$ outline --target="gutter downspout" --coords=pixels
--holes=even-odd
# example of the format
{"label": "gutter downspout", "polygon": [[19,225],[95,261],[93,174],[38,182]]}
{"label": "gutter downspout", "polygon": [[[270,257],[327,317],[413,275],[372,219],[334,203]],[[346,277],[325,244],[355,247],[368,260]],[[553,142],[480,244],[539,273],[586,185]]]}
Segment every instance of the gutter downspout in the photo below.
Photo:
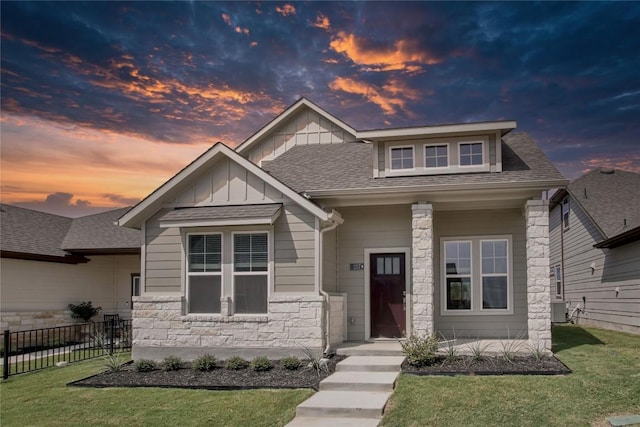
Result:
{"label": "gutter downspout", "polygon": [[326,325],[325,336],[326,344],[324,352],[325,355],[330,353],[331,349],[330,333],[331,319],[330,315],[331,311],[330,297],[328,293],[322,289],[323,281],[322,282],[323,258],[323,235],[327,232],[333,230],[343,222],[341,221],[333,221],[330,225],[320,230],[319,267],[319,291],[326,301]]}

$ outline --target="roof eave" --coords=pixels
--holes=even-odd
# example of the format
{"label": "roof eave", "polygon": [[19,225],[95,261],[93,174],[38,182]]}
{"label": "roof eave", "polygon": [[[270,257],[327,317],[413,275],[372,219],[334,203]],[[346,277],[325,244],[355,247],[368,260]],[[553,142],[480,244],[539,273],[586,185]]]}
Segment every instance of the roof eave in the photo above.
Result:
{"label": "roof eave", "polygon": [[482,122],[472,123],[452,124],[431,126],[373,130],[362,131],[358,131],[356,135],[358,139],[371,140],[383,140],[388,138],[430,136],[436,136],[446,134],[481,132],[493,132],[500,131],[502,137],[517,127],[517,121],[509,120],[511,121]]}

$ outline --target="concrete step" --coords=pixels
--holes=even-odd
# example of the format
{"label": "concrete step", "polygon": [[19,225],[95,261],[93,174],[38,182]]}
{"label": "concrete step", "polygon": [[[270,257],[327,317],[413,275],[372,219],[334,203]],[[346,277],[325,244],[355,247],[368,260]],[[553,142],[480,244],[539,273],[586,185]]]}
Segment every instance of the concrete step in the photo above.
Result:
{"label": "concrete step", "polygon": [[299,405],[296,409],[296,417],[303,417],[373,418],[381,418],[386,403],[391,394],[390,392],[335,391],[320,391],[304,402]]}
{"label": "concrete step", "polygon": [[365,391],[393,391],[394,384],[400,372],[369,372],[339,371],[331,375],[320,382],[320,390]]}
{"label": "concrete step", "polygon": [[359,343],[344,343],[336,350],[336,354],[350,356],[402,356],[402,348],[399,342],[395,341],[380,341]]}
{"label": "concrete step", "polygon": [[380,420],[375,418],[342,418],[328,417],[322,418],[300,417],[296,417],[285,427],[378,427]]}
{"label": "concrete step", "polygon": [[404,358],[403,356],[352,356],[336,364],[336,371],[339,372],[343,371],[362,372],[399,372]]}

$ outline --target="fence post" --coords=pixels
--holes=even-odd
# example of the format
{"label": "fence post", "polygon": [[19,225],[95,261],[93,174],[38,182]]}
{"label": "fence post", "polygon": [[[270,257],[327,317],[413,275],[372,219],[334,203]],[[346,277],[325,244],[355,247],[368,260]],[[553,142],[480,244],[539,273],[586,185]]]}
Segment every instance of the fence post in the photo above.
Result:
{"label": "fence post", "polygon": [[111,318],[109,322],[110,322],[110,339],[109,350],[109,354],[112,355],[114,351],[115,328],[115,318]]}
{"label": "fence post", "polygon": [[10,344],[10,331],[5,329],[4,334],[4,342],[3,365],[3,378],[4,380],[8,379],[9,375],[9,366]]}

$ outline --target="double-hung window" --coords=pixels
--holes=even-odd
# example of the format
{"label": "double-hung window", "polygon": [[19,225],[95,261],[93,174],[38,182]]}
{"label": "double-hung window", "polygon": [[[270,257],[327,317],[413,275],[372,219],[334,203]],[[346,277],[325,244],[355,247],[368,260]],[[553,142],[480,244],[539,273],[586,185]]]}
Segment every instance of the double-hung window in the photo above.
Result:
{"label": "double-hung window", "polygon": [[409,146],[407,147],[392,147],[390,150],[391,170],[413,169],[415,165],[414,164],[414,146]]}
{"label": "double-hung window", "polygon": [[569,199],[568,197],[563,200],[562,205],[561,212],[562,210],[562,217],[563,229],[568,229],[570,224],[570,208]]}
{"label": "double-hung window", "polygon": [[187,257],[188,261],[187,275],[188,297],[188,312],[193,313],[219,313],[222,283],[222,234],[189,234],[188,239]]}
{"label": "double-hung window", "polygon": [[442,250],[442,314],[463,314],[498,313],[507,314],[512,312],[511,246],[511,238],[496,237],[468,237],[463,240],[443,239]]}
{"label": "double-hung window", "polygon": [[471,288],[472,284],[471,257],[471,242],[467,241],[452,241],[450,242],[445,242],[445,266],[446,270],[445,274],[446,280],[446,310],[471,310]]}
{"label": "double-hung window", "polygon": [[483,165],[483,142],[473,142],[471,143],[459,143],[459,162],[460,166],[472,166]]}
{"label": "double-hung window", "polygon": [[562,294],[562,272],[561,267],[562,266],[559,265],[555,266],[555,280],[556,296],[561,296]]}
{"label": "double-hung window", "polygon": [[235,313],[267,313],[268,286],[268,232],[256,232],[246,233],[233,233],[233,242],[234,260],[233,271]]}
{"label": "double-hung window", "polygon": [[482,260],[481,264],[482,286],[482,310],[497,309],[506,310],[508,306],[508,265],[507,248],[508,244],[507,240],[481,240],[481,256]]}

